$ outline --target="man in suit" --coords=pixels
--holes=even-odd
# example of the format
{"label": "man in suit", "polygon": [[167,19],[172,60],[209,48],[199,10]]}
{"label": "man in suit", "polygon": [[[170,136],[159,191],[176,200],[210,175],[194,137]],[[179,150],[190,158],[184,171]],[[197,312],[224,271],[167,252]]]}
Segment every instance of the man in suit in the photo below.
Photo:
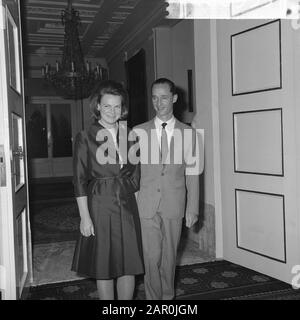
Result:
{"label": "man in suit", "polygon": [[[198,157],[193,157],[197,143],[195,130],[176,119],[173,114],[173,105],[177,100],[174,83],[167,78],[160,78],[153,82],[151,89],[153,106],[156,112],[156,118],[133,128],[140,139],[141,174],[140,189],[137,200],[141,223],[145,272],[145,288],[146,298],[150,300],[169,300],[174,298],[174,284],[177,250],[182,228],[182,221],[185,214],[185,225],[190,228],[198,220],[199,208],[199,182],[200,166]],[[141,132],[147,133],[148,143],[141,141]],[[159,156],[158,162],[155,164],[155,150],[158,150]]]}

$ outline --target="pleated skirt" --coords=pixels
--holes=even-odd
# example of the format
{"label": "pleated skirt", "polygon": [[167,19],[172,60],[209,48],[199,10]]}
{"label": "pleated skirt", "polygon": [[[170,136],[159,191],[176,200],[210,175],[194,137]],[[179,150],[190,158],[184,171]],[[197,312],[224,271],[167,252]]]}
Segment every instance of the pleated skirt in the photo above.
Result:
{"label": "pleated skirt", "polygon": [[144,273],[144,268],[142,248],[141,228],[136,201],[134,194],[128,194],[123,199],[111,196],[106,196],[94,195],[88,198],[89,212],[94,225],[95,236],[84,237],[80,233],[75,249],[72,266],[72,270],[82,275],[97,279],[112,279],[126,275],[136,275]]}

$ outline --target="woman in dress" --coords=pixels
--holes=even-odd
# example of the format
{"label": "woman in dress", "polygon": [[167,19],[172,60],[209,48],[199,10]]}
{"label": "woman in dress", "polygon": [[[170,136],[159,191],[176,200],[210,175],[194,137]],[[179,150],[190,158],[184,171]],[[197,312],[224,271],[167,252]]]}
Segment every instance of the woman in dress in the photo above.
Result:
{"label": "woman in dress", "polygon": [[[126,101],[128,96],[120,83],[109,80],[98,84],[91,96],[91,107],[96,118],[94,123],[86,130],[81,131],[76,137],[74,149],[74,188],[81,219],[80,226],[80,236],[77,242],[73,260],[72,269],[80,274],[96,279],[99,298],[111,300],[115,298],[114,285],[116,280],[117,298],[123,300],[132,299],[135,285],[135,275],[144,273],[140,225],[138,211],[134,193],[139,190],[139,166],[131,164],[128,160],[126,152],[120,152],[118,146],[119,138],[124,140],[124,136],[119,137],[118,132],[123,132],[119,120],[124,118],[127,113]],[[127,149],[131,146],[127,135]],[[105,163],[102,159],[106,157],[109,161]]]}

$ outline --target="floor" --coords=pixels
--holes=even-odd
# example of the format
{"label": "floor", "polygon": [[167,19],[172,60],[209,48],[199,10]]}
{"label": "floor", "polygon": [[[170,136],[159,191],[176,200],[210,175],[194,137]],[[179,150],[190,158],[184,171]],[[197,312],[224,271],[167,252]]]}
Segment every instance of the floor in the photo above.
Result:
{"label": "floor", "polygon": [[[76,280],[83,278],[70,270],[75,246],[75,241],[65,241],[61,242],[58,242],[42,244],[37,244],[33,245],[33,286],[52,283]],[[70,179],[62,179],[62,181],[53,181],[53,183],[41,180],[31,184],[30,195],[30,202],[56,201],[60,199],[62,200],[73,196],[73,190]],[[178,254],[177,265],[185,265],[205,262],[215,260],[214,258],[199,250],[198,245],[196,242],[185,237],[181,239],[179,247]]]}
{"label": "floor", "polygon": [[[54,243],[33,245],[33,286],[52,283],[83,279],[75,273],[70,270],[75,246],[75,241],[66,241]],[[198,245],[195,241],[189,240],[185,240],[183,244],[180,245],[178,253],[177,265],[185,265],[211,261],[214,259],[198,249]]]}

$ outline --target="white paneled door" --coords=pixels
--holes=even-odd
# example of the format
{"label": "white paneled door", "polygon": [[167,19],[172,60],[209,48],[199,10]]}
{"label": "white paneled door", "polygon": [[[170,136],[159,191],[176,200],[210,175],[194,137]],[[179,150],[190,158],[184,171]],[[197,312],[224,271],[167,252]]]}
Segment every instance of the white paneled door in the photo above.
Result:
{"label": "white paneled door", "polygon": [[73,138],[80,129],[80,123],[81,116],[80,105],[72,101],[64,100],[60,98],[52,97],[32,97],[26,105],[26,125],[28,142],[28,156],[29,178],[43,178],[73,176],[72,165],[72,145]]}
{"label": "white paneled door", "polygon": [[23,65],[22,58],[20,8],[20,1],[0,0],[0,116],[0,238],[0,288],[2,292],[2,299],[9,300],[19,299],[32,276],[31,238],[29,217],[27,173],[24,107]]}
{"label": "white paneled door", "polygon": [[295,89],[300,83],[295,76],[294,56],[300,56],[299,48],[294,43],[295,31],[288,20],[219,20],[217,26],[220,135],[221,175],[224,255],[225,259],[287,282],[291,283],[294,276],[292,272],[293,266],[299,264],[299,213],[297,209],[297,138],[296,117],[298,108],[295,98]]}

